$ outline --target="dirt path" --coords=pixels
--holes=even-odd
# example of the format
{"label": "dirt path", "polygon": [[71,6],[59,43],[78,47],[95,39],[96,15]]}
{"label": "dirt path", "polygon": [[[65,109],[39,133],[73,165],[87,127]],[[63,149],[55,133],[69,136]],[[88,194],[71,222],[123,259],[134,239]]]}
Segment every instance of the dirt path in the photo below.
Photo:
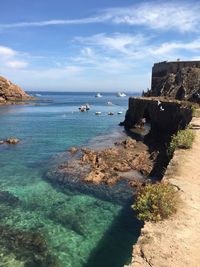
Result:
{"label": "dirt path", "polygon": [[168,179],[173,184],[180,188],[180,195],[182,202],[177,213],[171,219],[158,223],[146,223],[142,231],[142,234],[134,248],[132,264],[128,267],[144,267],[148,266],[155,267],[200,267],[200,118],[194,118],[191,123],[197,125],[193,129],[196,133],[195,141],[191,150],[180,150],[176,151],[175,155],[168,168],[164,179]]}

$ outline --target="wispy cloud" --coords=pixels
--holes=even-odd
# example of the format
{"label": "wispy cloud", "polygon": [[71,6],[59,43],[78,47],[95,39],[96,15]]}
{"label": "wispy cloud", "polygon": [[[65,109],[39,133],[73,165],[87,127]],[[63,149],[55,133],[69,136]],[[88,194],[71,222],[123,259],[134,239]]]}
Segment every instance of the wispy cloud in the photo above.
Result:
{"label": "wispy cloud", "polygon": [[9,67],[17,69],[16,68],[18,69],[19,68],[25,68],[29,65],[28,62],[20,60],[12,60],[10,61],[9,61],[5,64]]}
{"label": "wispy cloud", "polygon": [[108,35],[104,33],[100,33],[102,34],[97,34],[92,36],[86,37],[79,37],[75,38],[75,40],[87,45],[98,46],[107,50],[108,49],[126,54],[130,54],[131,52],[131,48],[133,47],[135,48],[141,45],[145,42],[147,38],[140,34],[136,34],[136,35],[120,33],[115,33]]}
{"label": "wispy cloud", "polygon": [[100,23],[109,19],[109,14],[107,15],[106,14],[99,16],[91,17],[80,19],[61,19],[63,20],[57,19],[48,20],[42,21],[28,22],[24,22],[5,24],[0,24],[0,28],[4,29],[9,28],[13,28],[32,27],[42,27],[56,25],[61,25],[86,24],[96,23]]}
{"label": "wispy cloud", "polygon": [[124,24],[132,26],[144,26],[156,30],[160,30],[164,31],[169,30],[174,30],[182,32],[194,31],[198,31],[198,26],[200,22],[200,3],[197,1],[193,3],[181,2],[174,2],[164,3],[163,1],[151,2],[146,1],[142,3],[137,4],[123,8],[122,7],[103,10],[99,12],[93,16],[79,19],[54,19],[42,21],[10,23],[11,24],[0,24],[0,29],[16,28],[29,27],[42,27],[56,25],[90,24],[99,23],[120,24]]}
{"label": "wispy cloud", "polygon": [[183,50],[191,52],[199,52],[200,46],[200,38],[197,38],[197,39],[190,42],[182,42],[178,41],[166,42],[154,47],[149,46],[148,50],[150,55],[163,55],[163,56],[175,51]]}
{"label": "wispy cloud", "polygon": [[197,30],[196,26],[199,24],[200,20],[199,14],[200,10],[200,2],[191,3],[191,4],[184,2],[174,2],[166,3],[162,1],[157,2],[151,2],[141,3],[137,5],[125,8],[116,8],[107,10],[107,15],[112,15],[111,20],[114,23],[119,24],[123,24],[143,26],[157,30],[177,30],[182,32],[191,31]]}

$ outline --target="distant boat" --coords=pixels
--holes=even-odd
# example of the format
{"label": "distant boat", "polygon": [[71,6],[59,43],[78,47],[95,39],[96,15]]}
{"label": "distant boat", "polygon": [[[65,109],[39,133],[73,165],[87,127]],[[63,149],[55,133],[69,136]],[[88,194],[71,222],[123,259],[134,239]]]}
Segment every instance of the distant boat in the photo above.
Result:
{"label": "distant boat", "polygon": [[125,97],[126,95],[126,94],[122,92],[118,92],[117,95],[119,97]]}
{"label": "distant boat", "polygon": [[96,114],[94,115],[100,115],[102,113],[99,111],[94,113]]}
{"label": "distant boat", "polygon": [[80,107],[79,108],[80,111],[83,112],[90,110],[90,106],[87,102],[87,104],[83,105]]}
{"label": "distant boat", "polygon": [[108,112],[108,115],[114,115],[114,113],[112,112]]}
{"label": "distant boat", "polygon": [[107,103],[108,105],[112,105],[114,104],[110,101],[108,101]]}
{"label": "distant boat", "polygon": [[79,110],[82,112],[85,112],[86,110],[86,106],[84,105],[80,107],[79,106]]}
{"label": "distant boat", "polygon": [[98,93],[94,96],[98,98],[102,97],[103,96],[99,93]]}
{"label": "distant boat", "polygon": [[119,110],[118,114],[122,114],[124,112],[120,111]]}

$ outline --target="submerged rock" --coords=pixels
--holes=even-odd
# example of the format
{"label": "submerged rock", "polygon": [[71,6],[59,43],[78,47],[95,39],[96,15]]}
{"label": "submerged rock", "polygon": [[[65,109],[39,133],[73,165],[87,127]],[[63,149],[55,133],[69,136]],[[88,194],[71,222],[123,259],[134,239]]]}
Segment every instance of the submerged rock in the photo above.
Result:
{"label": "submerged rock", "polygon": [[8,204],[12,206],[14,206],[19,203],[19,199],[15,196],[9,192],[7,191],[0,191],[0,203],[4,203]]}
{"label": "submerged rock", "polygon": [[10,226],[0,225],[0,248],[4,248],[5,253],[7,252],[8,254],[12,253],[14,258],[24,263],[24,267],[54,267],[58,266],[55,257],[50,254],[48,250],[46,242],[44,238],[41,234],[35,232],[23,231],[11,228]]}
{"label": "submerged rock", "polygon": [[130,181],[135,180],[145,180],[144,176],[148,176],[153,168],[154,162],[146,146],[141,142],[137,142],[129,137],[122,141],[116,142],[114,146],[112,147],[101,150],[95,150],[88,148],[82,148],[80,156],[78,158],[72,155],[71,160],[66,161],[55,169],[52,170],[47,173],[46,178],[52,182],[62,184],[62,189],[67,188],[77,191],[86,193],[90,193],[98,197],[109,200],[126,200],[132,198],[133,191]]}

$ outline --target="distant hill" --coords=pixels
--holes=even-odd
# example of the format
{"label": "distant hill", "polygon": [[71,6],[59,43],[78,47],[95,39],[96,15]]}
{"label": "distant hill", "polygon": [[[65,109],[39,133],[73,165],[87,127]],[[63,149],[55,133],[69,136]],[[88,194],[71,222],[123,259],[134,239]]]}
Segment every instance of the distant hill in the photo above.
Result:
{"label": "distant hill", "polygon": [[25,92],[25,91],[15,84],[12,83],[12,82],[1,76],[0,77],[0,103],[8,103],[12,101],[13,102],[18,101],[29,100],[34,99],[26,93]]}

